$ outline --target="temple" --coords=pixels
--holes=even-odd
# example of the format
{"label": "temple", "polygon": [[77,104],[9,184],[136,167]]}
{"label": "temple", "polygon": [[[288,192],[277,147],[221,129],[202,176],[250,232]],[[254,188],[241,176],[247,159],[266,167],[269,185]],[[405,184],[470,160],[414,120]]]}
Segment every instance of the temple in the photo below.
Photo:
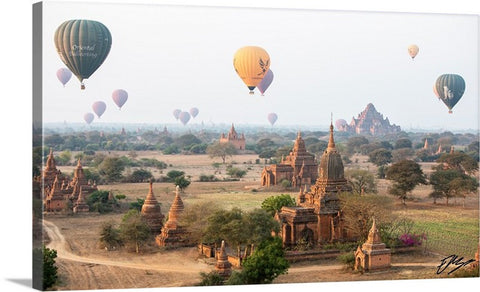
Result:
{"label": "temple", "polygon": [[168,216],[168,220],[163,228],[161,234],[157,235],[155,239],[158,246],[163,247],[178,247],[186,245],[186,237],[185,239],[186,232],[185,228],[179,225],[178,221],[179,217],[183,211],[184,207],[183,202],[180,196],[180,189],[178,185],[176,188],[176,194],[173,202],[170,208]]}
{"label": "temple", "polygon": [[220,251],[217,260],[215,267],[215,271],[221,276],[225,279],[226,279],[231,275],[232,269],[232,264],[228,261],[228,257],[225,248],[225,242],[222,240]]}
{"label": "temple", "polygon": [[233,123],[231,127],[231,128],[227,135],[226,136],[223,132],[221,135],[220,140],[219,138],[219,143],[229,143],[233,145],[237,150],[245,150],[245,138],[244,134],[238,135],[235,129]]}
{"label": "temple", "polygon": [[161,207],[153,193],[153,182],[154,181],[150,180],[149,191],[143,205],[141,209],[141,217],[145,218],[146,222],[150,229],[153,234],[159,234],[163,226],[163,222],[164,216],[161,212]]}
{"label": "temple", "polygon": [[359,134],[382,135],[395,133],[399,133],[401,130],[400,126],[394,124],[390,124],[388,117],[383,119],[383,115],[377,111],[372,103],[369,103],[363,111],[355,118],[353,117],[349,125],[344,125],[338,130],[352,133]]}
{"label": "temple", "polygon": [[355,270],[362,270],[367,272],[371,271],[375,271],[389,269],[391,265],[391,250],[386,248],[386,246],[381,240],[378,229],[377,229],[375,220],[373,217],[373,223],[368,235],[367,241],[360,247],[359,245],[355,253]]}
{"label": "temple", "polygon": [[310,185],[314,183],[318,176],[317,165],[314,154],[307,153],[304,141],[299,131],[292,150],[287,157],[283,157],[280,163],[264,167],[261,176],[261,185],[269,187],[270,186],[280,184],[282,180],[286,180],[291,181],[293,187],[300,187],[303,185]]}
{"label": "temple", "polygon": [[321,158],[318,170],[318,177],[313,186],[311,186],[309,192],[305,185],[305,190],[300,189],[300,191],[297,202],[297,206],[291,207],[283,207],[275,216],[276,220],[281,223],[281,229],[279,234],[282,238],[283,245],[287,247],[294,246],[302,241],[310,246],[320,245],[324,243],[339,241],[344,241],[353,239],[345,227],[343,221],[340,209],[339,193],[352,191],[344,175],[344,168],[340,154],[336,151],[333,133],[333,126],[331,123],[330,130],[330,134],[328,146]]}

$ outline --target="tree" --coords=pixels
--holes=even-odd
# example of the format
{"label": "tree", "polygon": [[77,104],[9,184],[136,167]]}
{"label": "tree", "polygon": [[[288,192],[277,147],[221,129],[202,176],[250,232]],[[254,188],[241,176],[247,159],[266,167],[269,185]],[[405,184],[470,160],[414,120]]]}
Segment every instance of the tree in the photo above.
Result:
{"label": "tree", "polygon": [[179,219],[179,225],[184,226],[189,234],[188,239],[191,243],[202,243],[202,238],[206,231],[208,225],[208,221],[209,217],[205,214],[213,214],[221,210],[219,206],[214,202],[209,201],[207,202],[203,202],[192,204],[186,205],[184,210],[181,215]]}
{"label": "tree", "polygon": [[381,148],[373,151],[368,154],[369,158],[369,161],[373,163],[378,166],[382,166],[387,164],[391,162],[392,160],[392,152],[383,148]]}
{"label": "tree", "polygon": [[372,225],[372,218],[375,217],[376,221],[382,224],[387,224],[393,221],[396,218],[392,215],[393,211],[393,203],[391,198],[383,196],[368,194],[362,196],[358,196],[347,193],[343,193],[339,195],[342,213],[346,228],[355,236],[359,238],[359,240],[365,240]]}
{"label": "tree", "polygon": [[414,154],[414,150],[411,148],[400,148],[392,151],[392,161],[394,162],[398,162],[402,160],[408,159],[408,158],[413,156]]}
{"label": "tree", "polygon": [[103,190],[99,190],[92,192],[87,199],[87,204],[88,204],[91,211],[96,211],[100,213],[107,213],[113,211],[113,206],[115,203],[115,201],[109,201],[108,196],[109,198],[109,191]]}
{"label": "tree", "polygon": [[212,286],[223,285],[224,283],[224,279],[218,272],[214,271],[210,272],[211,273],[200,272],[201,282],[196,286]]}
{"label": "tree", "polygon": [[366,144],[370,143],[369,142],[367,138],[363,136],[356,136],[348,139],[346,146],[346,148],[347,152],[352,154],[358,152],[356,153],[360,152],[360,146]]}
{"label": "tree", "polygon": [[126,213],[122,219],[120,226],[120,237],[125,243],[133,245],[135,248],[135,252],[139,253],[140,246],[144,244],[151,236],[150,229],[145,220],[138,210],[133,209]]}
{"label": "tree", "polygon": [[295,199],[290,196],[291,195],[285,194],[281,194],[277,196],[271,196],[267,198],[262,202],[261,207],[261,208],[267,212],[273,217],[277,211],[281,211],[279,210],[284,206],[295,206]]}
{"label": "tree", "polygon": [[100,174],[106,177],[107,180],[112,182],[116,181],[120,181],[122,177],[122,172],[124,171],[125,167],[124,162],[118,157],[106,157],[100,164],[98,167],[99,171]]}
{"label": "tree", "polygon": [[139,182],[143,182],[147,181],[153,177],[152,173],[149,171],[145,169],[135,169],[132,174],[127,177],[126,180],[129,182],[137,183]]}
{"label": "tree", "polygon": [[222,162],[224,165],[227,157],[231,157],[236,154],[237,154],[237,151],[235,147],[230,143],[222,143],[218,142],[213,144],[212,144],[207,147],[206,152],[209,156],[211,158],[220,157],[222,160]]}
{"label": "tree", "polygon": [[115,249],[115,248],[120,246],[123,244],[120,238],[120,233],[119,229],[115,228],[113,222],[104,222],[102,225],[100,232],[100,242],[104,245],[107,250]]}
{"label": "tree", "polygon": [[172,170],[167,173],[167,177],[168,177],[170,181],[173,181],[178,177],[182,176],[186,173],[183,171],[176,170]]}
{"label": "tree", "polygon": [[234,276],[230,282],[230,278],[226,283],[227,285],[236,284],[266,284],[271,283],[277,277],[282,274],[286,274],[289,268],[289,264],[285,257],[281,239],[278,237],[272,237],[267,240],[262,241],[252,255],[243,262],[243,268],[239,275]]}
{"label": "tree", "polygon": [[412,141],[410,139],[406,138],[399,138],[395,143],[395,149],[408,148],[412,148]]}
{"label": "tree", "polygon": [[405,206],[406,202],[407,194],[413,190],[418,184],[427,184],[423,171],[421,169],[419,164],[411,160],[403,160],[393,164],[387,169],[386,175],[386,179],[394,181],[393,185],[388,189],[389,193],[402,199],[402,202]]}
{"label": "tree", "polygon": [[230,167],[228,168],[227,169],[227,174],[231,176],[231,177],[240,178],[241,178],[246,175],[247,171],[239,168],[234,167]]}
{"label": "tree", "polygon": [[54,249],[50,249],[43,246],[43,290],[45,290],[53,286],[56,282],[58,278],[58,274],[57,273],[58,269],[56,265],[55,258],[57,258],[57,251]]}
{"label": "tree", "polygon": [[455,152],[441,155],[437,162],[440,163],[439,168],[449,169],[453,169],[467,174],[471,174],[479,169],[478,163],[475,159],[468,155],[462,152]]}
{"label": "tree", "polygon": [[137,201],[135,202],[130,203],[130,209],[137,210],[139,212],[140,212],[143,206],[145,200],[143,199],[137,198]]}
{"label": "tree", "polygon": [[247,241],[248,243],[257,245],[264,241],[272,237],[272,232],[278,233],[280,227],[278,222],[265,210],[256,208],[248,212],[244,218],[244,222],[249,232]]}
{"label": "tree", "polygon": [[176,177],[174,181],[174,184],[179,187],[181,191],[184,191],[190,184],[192,182],[183,175],[182,176]]}
{"label": "tree", "polygon": [[376,186],[375,179],[373,174],[366,170],[360,169],[353,169],[345,171],[345,176],[352,188],[353,193],[358,195],[362,195],[366,193],[376,193],[377,191]]}
{"label": "tree", "polygon": [[478,187],[478,181],[474,178],[467,175],[454,169],[448,169],[446,170],[438,169],[430,175],[430,183],[433,187],[433,191],[429,196],[434,198],[434,203],[436,203],[436,199],[446,197],[446,204],[448,205],[450,198],[458,196],[464,198],[464,205],[467,194],[471,193],[476,191]]}

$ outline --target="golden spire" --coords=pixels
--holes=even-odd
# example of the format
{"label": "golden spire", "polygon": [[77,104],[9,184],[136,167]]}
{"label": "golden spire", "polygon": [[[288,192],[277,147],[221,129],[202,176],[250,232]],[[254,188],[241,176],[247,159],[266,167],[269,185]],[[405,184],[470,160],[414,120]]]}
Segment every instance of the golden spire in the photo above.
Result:
{"label": "golden spire", "polygon": [[332,121],[331,120],[330,131],[330,135],[328,144],[327,151],[330,150],[334,150],[335,148],[335,144],[333,134],[333,129],[334,129]]}

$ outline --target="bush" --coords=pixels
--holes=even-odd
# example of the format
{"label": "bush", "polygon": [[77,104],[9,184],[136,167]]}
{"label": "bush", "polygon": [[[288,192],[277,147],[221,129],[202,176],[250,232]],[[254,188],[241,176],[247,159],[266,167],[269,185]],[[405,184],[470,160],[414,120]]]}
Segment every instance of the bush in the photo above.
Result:
{"label": "bush", "polygon": [[213,175],[207,175],[201,174],[199,178],[199,181],[202,182],[212,182],[219,181],[219,179]]}
{"label": "bush", "polygon": [[113,211],[113,208],[116,203],[116,200],[110,201],[108,199],[109,195],[109,191],[103,191],[99,190],[94,192],[87,198],[87,203],[91,211],[96,211],[102,214],[107,213]]}
{"label": "bush", "polygon": [[58,269],[56,265],[55,264],[55,258],[57,258],[57,251],[53,249],[46,248],[44,245],[43,247],[43,290],[47,290],[45,289],[52,287],[56,282],[58,278],[58,274],[57,273]]}
{"label": "bush", "polygon": [[246,175],[247,171],[246,170],[242,170],[238,168],[232,167],[227,169],[227,174],[231,176],[232,177],[241,178]]}
{"label": "bush", "polygon": [[202,280],[201,281],[197,286],[212,286],[223,285],[224,280],[222,276],[215,271],[213,271],[209,273],[201,272],[200,275]]}
{"label": "bush", "polygon": [[136,202],[134,202],[130,203],[130,209],[134,209],[138,211],[139,212],[140,212],[144,203],[144,199],[139,199],[138,197]]}
{"label": "bush", "polygon": [[346,265],[347,268],[352,270],[354,269],[355,261],[355,256],[353,252],[350,252],[339,255],[337,258],[337,260]]}
{"label": "bush", "polygon": [[420,246],[422,243],[422,241],[427,239],[425,234],[418,235],[418,234],[405,233],[400,236],[399,239],[404,246]]}

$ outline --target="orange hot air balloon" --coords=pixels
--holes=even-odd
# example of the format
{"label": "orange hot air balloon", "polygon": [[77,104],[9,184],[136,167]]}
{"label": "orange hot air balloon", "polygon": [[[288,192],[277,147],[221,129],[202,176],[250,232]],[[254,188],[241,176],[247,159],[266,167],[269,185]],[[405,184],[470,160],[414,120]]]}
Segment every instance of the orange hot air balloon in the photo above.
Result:
{"label": "orange hot air balloon", "polygon": [[408,47],[408,52],[412,59],[413,60],[415,58],[419,51],[419,47],[417,45],[413,44]]}
{"label": "orange hot air balloon", "polygon": [[270,66],[270,57],[266,51],[262,48],[257,46],[248,46],[240,48],[235,54],[233,61],[233,65],[236,71],[239,76],[250,90],[250,94],[254,94],[254,88],[261,82],[265,75],[268,71]]}

